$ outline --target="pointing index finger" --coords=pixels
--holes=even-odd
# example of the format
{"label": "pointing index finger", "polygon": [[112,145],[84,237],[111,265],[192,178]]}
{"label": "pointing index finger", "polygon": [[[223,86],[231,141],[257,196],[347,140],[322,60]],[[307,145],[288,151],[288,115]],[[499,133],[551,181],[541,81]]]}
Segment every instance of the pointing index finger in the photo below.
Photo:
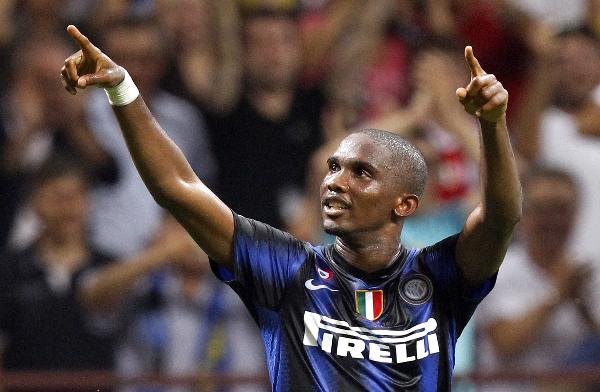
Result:
{"label": "pointing index finger", "polygon": [[479,76],[485,75],[486,73],[482,68],[479,63],[477,59],[474,55],[473,50],[471,46],[466,46],[464,55],[470,69],[472,78]]}
{"label": "pointing index finger", "polygon": [[67,31],[72,38],[76,41],[84,52],[93,53],[99,52],[99,49],[94,46],[87,37],[80,32],[74,25],[70,25],[67,27]]}

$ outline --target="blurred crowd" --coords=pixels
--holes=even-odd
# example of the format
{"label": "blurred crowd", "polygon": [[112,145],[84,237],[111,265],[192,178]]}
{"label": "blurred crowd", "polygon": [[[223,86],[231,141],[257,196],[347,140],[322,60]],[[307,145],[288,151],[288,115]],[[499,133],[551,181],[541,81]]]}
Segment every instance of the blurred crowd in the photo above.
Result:
{"label": "blurred crowd", "polygon": [[[524,216],[494,288],[459,341],[456,370],[532,369],[545,370],[600,363],[600,238],[595,224],[600,220],[600,52],[600,0],[105,0],[2,0],[0,4],[0,360],[3,370],[114,370],[125,375],[155,372],[172,375],[208,372],[263,374],[267,371],[259,331],[232,290],[213,279],[207,257],[188,236],[152,199],[136,171],[103,90],[89,89],[71,97],[62,87],[58,75],[66,57],[76,49],[64,29],[73,23],[115,61],[129,71],[159,123],[182,150],[199,176],[235,212],[270,224],[314,243],[332,240],[320,228],[318,185],[327,168],[325,160],[339,140],[353,130],[369,127],[386,129],[403,135],[421,148],[429,167],[429,182],[417,214],[406,221],[401,240],[408,247],[424,247],[458,231],[479,197],[479,143],[477,122],[463,111],[454,94],[457,87],[464,86],[470,77],[463,56],[464,45],[471,45],[485,70],[496,75],[510,93],[508,123],[524,186]],[[593,386],[499,382],[481,390],[558,391],[593,390]],[[261,391],[265,385],[230,387],[205,385],[168,391]],[[156,391],[164,389],[137,386],[132,391]]]}

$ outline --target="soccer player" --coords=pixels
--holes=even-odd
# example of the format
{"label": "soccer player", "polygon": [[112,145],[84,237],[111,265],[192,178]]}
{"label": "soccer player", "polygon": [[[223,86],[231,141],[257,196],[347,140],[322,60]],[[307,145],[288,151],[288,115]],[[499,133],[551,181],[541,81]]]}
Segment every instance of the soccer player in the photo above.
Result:
{"label": "soccer player", "polygon": [[482,196],[480,205],[469,215],[462,232],[425,249],[406,249],[399,243],[403,219],[415,211],[425,183],[426,166],[418,150],[396,135],[378,130],[367,130],[348,135],[328,161],[329,170],[321,185],[321,205],[324,229],[337,237],[334,245],[314,246],[264,224],[235,214],[198,179],[177,147],[161,129],[146,106],[130,76],[95,46],[72,25],[66,30],[82,49],[66,59],[61,75],[65,88],[74,95],[78,89],[94,86],[105,88],[134,161],[145,183],[157,202],[173,214],[211,258],[214,272],[240,295],[262,331],[273,390],[366,391],[442,391],[450,389],[456,340],[479,302],[491,289],[514,228],[521,215],[521,191],[506,126],[507,92],[492,74],[485,74],[469,46],[465,50],[465,57],[471,71],[471,82],[456,92],[459,100],[468,112],[477,116],[481,125],[481,162]]}

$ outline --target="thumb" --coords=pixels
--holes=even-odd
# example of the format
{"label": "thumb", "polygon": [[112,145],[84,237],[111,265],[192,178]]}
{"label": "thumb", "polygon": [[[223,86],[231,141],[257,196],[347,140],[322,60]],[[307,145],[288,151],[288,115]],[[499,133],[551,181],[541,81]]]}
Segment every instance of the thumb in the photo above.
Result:
{"label": "thumb", "polygon": [[83,75],[77,79],[77,88],[85,89],[88,86],[107,87],[114,86],[120,83],[124,78],[124,71],[118,70],[109,69],[105,69],[100,71],[96,73]]}
{"label": "thumb", "polygon": [[456,94],[460,101],[462,102],[467,96],[467,91],[465,88],[461,87],[456,90]]}

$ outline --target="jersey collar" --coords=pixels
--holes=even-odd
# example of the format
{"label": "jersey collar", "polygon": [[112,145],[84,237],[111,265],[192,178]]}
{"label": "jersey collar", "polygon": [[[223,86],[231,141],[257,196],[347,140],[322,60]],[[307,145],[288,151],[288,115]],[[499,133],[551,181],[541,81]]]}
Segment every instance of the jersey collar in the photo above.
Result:
{"label": "jersey collar", "polygon": [[401,270],[407,260],[409,253],[407,249],[402,246],[392,262],[386,267],[380,270],[371,272],[367,272],[347,262],[335,249],[333,244],[326,248],[324,253],[329,261],[341,271],[355,278],[370,284],[376,284],[391,277]]}

